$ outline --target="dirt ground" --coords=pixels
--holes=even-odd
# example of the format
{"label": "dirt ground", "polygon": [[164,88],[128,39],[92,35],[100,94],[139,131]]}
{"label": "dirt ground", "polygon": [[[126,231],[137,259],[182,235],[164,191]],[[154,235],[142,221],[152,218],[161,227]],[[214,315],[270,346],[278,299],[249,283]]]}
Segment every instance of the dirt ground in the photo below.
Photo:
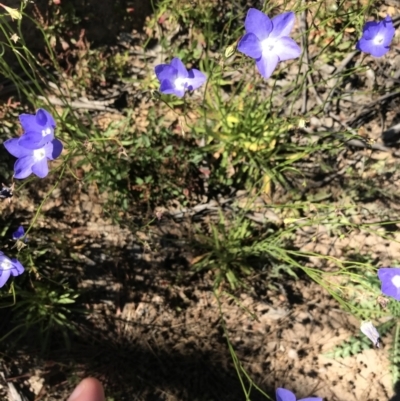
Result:
{"label": "dirt ground", "polygon": [[[56,198],[46,205],[45,215],[38,224],[46,231],[55,228],[70,241],[69,254],[80,260],[80,264],[67,267],[77,269],[79,287],[85,290],[85,304],[89,314],[79,322],[82,335],[74,341],[70,354],[56,341],[47,358],[39,357],[35,350],[27,347],[4,364],[16,372],[7,379],[36,395],[35,400],[64,400],[71,386],[66,377],[93,375],[102,380],[116,400],[240,400],[244,397],[227,345],[228,338],[242,365],[260,388],[272,397],[276,386],[291,388],[300,398],[317,395],[331,401],[388,400],[393,396],[390,372],[385,350],[391,343],[385,340],[383,349],[369,349],[354,357],[336,360],[323,356],[344,339],[359,333],[359,322],[341,309],[321,287],[304,277],[297,281],[287,277],[270,283],[261,275],[257,278],[258,286],[250,291],[238,291],[235,298],[224,293],[217,298],[213,290],[213,281],[206,275],[193,277],[187,273],[192,255],[179,247],[167,245],[162,239],[168,233],[177,232],[182,224],[165,218],[160,225],[140,234],[142,243],[138,243],[133,232],[109,223],[102,214],[102,199],[83,190],[78,198],[71,189],[73,201],[64,195],[62,203]],[[252,400],[264,399],[253,389]],[[11,213],[14,203],[3,211],[3,215]],[[60,224],[59,214],[69,218]],[[80,223],[78,227],[70,229],[73,221]]]}
{"label": "dirt ground", "polygon": [[[232,294],[213,292],[213,278],[208,274],[194,274],[190,269],[195,253],[186,246],[188,235],[195,225],[193,216],[177,217],[180,206],[164,205],[161,218],[145,228],[133,230],[130,224],[114,224],[104,209],[108,194],[99,194],[97,187],[66,181],[57,189],[46,203],[37,224],[32,246],[44,241],[54,241],[64,268],[83,292],[80,303],[86,314],[78,313],[76,322],[80,334],[72,338],[70,350],[56,337],[45,355],[28,343],[17,350],[7,350],[1,361],[6,380],[0,380],[0,396],[5,400],[18,401],[8,393],[10,383],[30,400],[65,400],[76,382],[88,375],[100,378],[113,401],[149,400],[153,401],[210,400],[220,401],[245,399],[228,344],[233,347],[239,362],[261,390],[273,397],[276,387],[285,387],[295,392],[298,398],[318,396],[327,401],[393,401],[399,398],[393,391],[386,347],[390,348],[390,338],[384,339],[383,348],[366,350],[354,357],[333,360],[325,355],[344,339],[359,333],[359,321],[341,309],[325,290],[305,276],[295,281],[290,275],[268,280],[263,273],[249,279],[255,286]],[[390,135],[390,128],[399,122],[399,100],[395,97],[380,110],[370,105],[371,98],[350,99],[360,105],[361,113],[353,113],[344,99],[341,117],[349,122],[361,116],[363,109],[370,117],[363,127],[380,147],[348,146],[335,162],[336,171],[344,171],[351,160],[360,175],[366,160],[384,166],[391,174],[378,169],[365,179],[376,180],[394,196],[369,199],[361,196],[362,188],[356,188],[354,214],[362,222],[373,221],[380,216],[399,221],[398,193],[400,164],[397,144]],[[298,249],[340,258],[352,252],[367,254],[380,265],[390,265],[394,259],[400,261],[400,235],[395,224],[393,237],[387,240],[376,234],[354,231],[344,238],[322,227],[302,227],[297,230],[295,244]],[[132,35],[133,48],[143,39],[138,32],[151,9],[151,2],[110,2],[101,7],[89,0],[81,10],[88,41],[107,43],[123,31]],[[44,198],[50,185],[49,181],[43,188],[23,190],[11,204],[1,203],[1,222],[11,219],[25,225],[30,222],[36,210],[30,196]],[[332,201],[341,202],[342,189],[353,183],[344,181],[339,173],[311,188],[314,193],[329,192]],[[377,72],[384,65],[390,74],[400,66],[400,53],[375,65]],[[342,127],[336,121],[313,119],[308,128],[316,130],[322,126],[338,130]],[[115,12],[121,6],[141,15],[136,19],[126,19]],[[116,108],[112,111],[95,113],[95,117],[106,120],[121,113]],[[321,258],[310,258],[309,266],[327,268]],[[153,218],[158,211],[143,209],[137,215]],[[264,198],[256,213],[267,213],[269,209]],[[251,399],[257,401],[266,398],[252,388]],[[137,56],[131,63],[136,68],[143,68],[141,57]],[[363,85],[381,84],[378,73],[371,84],[366,77]],[[150,71],[158,58],[145,65]],[[210,207],[201,216],[216,213]],[[283,189],[277,188],[276,197],[282,196]],[[137,111],[139,120],[141,102]]]}

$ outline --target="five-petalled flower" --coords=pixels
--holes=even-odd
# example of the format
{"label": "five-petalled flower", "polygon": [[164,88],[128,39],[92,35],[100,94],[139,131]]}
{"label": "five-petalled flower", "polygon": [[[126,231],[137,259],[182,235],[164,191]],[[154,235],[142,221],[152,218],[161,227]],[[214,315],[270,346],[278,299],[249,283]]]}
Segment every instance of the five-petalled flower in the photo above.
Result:
{"label": "five-petalled flower", "polygon": [[35,115],[27,114],[21,114],[19,117],[20,122],[25,133],[19,138],[19,145],[28,149],[40,149],[46,144],[54,139],[54,131],[56,124],[54,119],[49,112],[40,108]]}
{"label": "five-petalled flower", "polygon": [[389,51],[389,47],[393,38],[395,33],[395,29],[393,25],[391,17],[388,15],[385,19],[379,22],[371,21],[366,23],[363,29],[363,34],[360,40],[357,42],[356,47],[359,50],[363,52],[368,53],[375,57],[381,57]]}
{"label": "five-petalled flower", "polygon": [[388,267],[378,269],[378,277],[381,282],[381,289],[382,293],[386,295],[394,298],[400,301],[400,268]]}
{"label": "five-petalled flower", "polygon": [[245,25],[246,33],[239,42],[238,47],[239,51],[256,60],[257,67],[261,75],[265,78],[269,78],[277,66],[278,62],[296,58],[301,54],[301,50],[297,43],[289,37],[295,21],[295,16],[293,12],[288,12],[278,15],[271,20],[266,14],[254,8],[250,8],[245,19]]}
{"label": "five-petalled flower", "polygon": [[11,259],[4,255],[4,253],[0,251],[0,288],[3,287],[10,277],[11,276],[15,277],[22,274],[24,272],[24,268],[20,262],[16,259]]}
{"label": "five-petalled flower", "polygon": [[[278,388],[276,391],[276,400],[279,401],[296,401],[296,397],[294,393],[286,389],[282,388]],[[297,401],[322,401],[322,398],[316,397],[311,397],[307,398],[304,398]]]}
{"label": "five-petalled flower", "polygon": [[54,139],[50,142],[38,149],[30,149],[20,145],[20,139],[15,138],[4,141],[4,145],[10,154],[17,157],[14,167],[14,177],[18,179],[23,179],[27,177],[32,173],[41,178],[46,177],[49,171],[47,162],[56,158],[61,154],[63,147],[62,143],[58,139]]}
{"label": "five-petalled flower", "polygon": [[160,92],[166,94],[173,94],[180,98],[182,98],[187,90],[195,90],[204,84],[207,78],[202,72],[196,69],[187,69],[179,58],[173,58],[170,64],[160,64],[155,67],[155,72],[157,77],[160,82]]}

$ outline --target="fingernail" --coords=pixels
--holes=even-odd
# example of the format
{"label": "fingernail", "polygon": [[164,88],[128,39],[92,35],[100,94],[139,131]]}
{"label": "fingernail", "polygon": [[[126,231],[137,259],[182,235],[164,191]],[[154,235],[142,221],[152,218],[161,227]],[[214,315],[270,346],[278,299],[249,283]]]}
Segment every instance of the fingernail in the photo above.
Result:
{"label": "fingernail", "polygon": [[77,399],[82,393],[85,386],[85,385],[82,381],[75,389],[71,395],[68,399],[67,401],[73,401]]}

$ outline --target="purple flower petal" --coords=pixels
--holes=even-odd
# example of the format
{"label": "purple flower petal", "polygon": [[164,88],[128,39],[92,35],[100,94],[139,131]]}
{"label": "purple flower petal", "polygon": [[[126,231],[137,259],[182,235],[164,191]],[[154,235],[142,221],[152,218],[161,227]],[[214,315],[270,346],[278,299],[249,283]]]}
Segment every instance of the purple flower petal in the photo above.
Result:
{"label": "purple flower petal", "polygon": [[173,58],[171,61],[170,65],[177,70],[177,74],[178,78],[187,78],[188,76],[188,72],[186,68],[182,62],[179,58]]}
{"label": "purple flower petal", "polygon": [[10,259],[1,252],[0,255],[0,288],[3,287],[10,277],[10,275],[15,276],[17,276],[23,273],[25,269],[24,268],[20,262],[16,259]]}
{"label": "purple flower petal", "polygon": [[275,44],[273,49],[276,54],[278,55],[279,59],[279,61],[283,61],[296,58],[300,56],[301,52],[301,49],[296,42],[292,39],[288,37],[282,37],[277,40]]}
{"label": "purple flower petal", "polygon": [[53,141],[49,143],[44,146],[45,154],[48,159],[53,160],[57,158],[61,154],[63,149],[63,145],[62,142],[57,139],[54,139]]}
{"label": "purple flower petal", "polygon": [[238,44],[238,50],[246,55],[251,58],[256,59],[260,58],[262,53],[262,49],[261,44],[257,36],[252,33],[248,33],[243,36]]}
{"label": "purple flower petal", "polygon": [[381,282],[381,289],[382,293],[386,295],[394,298],[400,301],[400,268],[380,268],[378,271],[378,277]]}
{"label": "purple flower petal", "polygon": [[288,390],[283,388],[279,388],[277,389],[276,390],[276,397],[277,401],[296,401],[296,397],[295,394]]}
{"label": "purple flower petal", "polygon": [[269,36],[273,28],[272,22],[268,16],[262,12],[254,8],[250,8],[247,14],[245,21],[245,25],[246,33],[252,33],[261,41]]}
{"label": "purple flower petal", "polygon": [[23,237],[25,233],[25,231],[23,227],[24,226],[19,226],[17,230],[14,233],[13,231],[12,238],[13,240],[17,240]]}
{"label": "purple flower petal", "polygon": [[308,398],[304,398],[297,401],[323,401],[323,399],[319,397],[306,397]]}
{"label": "purple flower petal", "polygon": [[12,155],[18,158],[24,157],[32,154],[32,150],[22,147],[19,144],[19,138],[14,138],[8,140],[4,142],[4,145],[8,152]]}
{"label": "purple flower petal", "polygon": [[197,89],[205,83],[207,79],[206,75],[200,71],[196,69],[191,69],[187,72],[189,77],[186,81],[188,86],[187,86],[189,90],[195,90]]}
{"label": "purple flower petal", "polygon": [[0,288],[3,287],[9,278],[11,274],[11,271],[14,267],[12,261],[6,256],[2,253],[0,257]]}
{"label": "purple flower petal", "polygon": [[52,132],[49,134],[44,134],[41,132],[30,131],[22,135],[19,139],[19,145],[28,149],[38,149],[42,147],[47,143],[54,139],[54,133]]}
{"label": "purple flower petal", "polygon": [[273,53],[269,54],[271,55],[266,56],[262,56],[260,59],[256,60],[256,64],[259,71],[262,76],[267,79],[271,76],[276,67],[278,63],[279,59],[277,55]]}
{"label": "purple flower petal", "polygon": [[14,165],[14,177],[18,179],[23,179],[28,177],[32,172],[32,166],[35,162],[33,157],[31,156],[27,156],[22,158],[17,159]]}
{"label": "purple flower petal", "polygon": [[293,28],[293,27],[295,20],[295,14],[292,12],[287,12],[282,14],[278,15],[272,19],[272,22],[273,28],[269,36],[269,37],[274,38],[282,37],[285,36],[289,36],[290,33]]}
{"label": "purple flower petal", "polygon": [[47,142],[51,141],[54,137],[54,131],[56,124],[53,118],[50,113],[43,109],[39,109],[35,115],[25,114],[21,114],[19,117],[20,121],[25,133],[20,139],[19,143],[20,145],[29,149],[36,149],[40,147]]}
{"label": "purple flower petal", "polygon": [[387,53],[390,49],[391,48],[380,45],[375,45],[372,40],[366,40],[362,38],[357,42],[356,47],[356,49],[361,51],[367,53],[371,54],[374,57],[381,57]]}
{"label": "purple flower petal", "polygon": [[33,173],[39,177],[40,178],[45,178],[48,174],[49,173],[48,164],[47,158],[44,158],[38,161],[33,164],[31,169]]}
{"label": "purple flower petal", "polygon": [[13,265],[13,269],[11,271],[11,275],[15,277],[16,276],[21,275],[25,270],[23,266],[17,259],[13,258],[11,261]]}
{"label": "purple flower petal", "polygon": [[177,75],[177,70],[169,65],[165,64],[160,64],[155,67],[155,72],[157,77],[160,82],[167,79],[172,80],[176,79]]}
{"label": "purple flower petal", "polygon": [[36,119],[36,115],[26,114],[21,114],[19,117],[20,122],[22,127],[24,131],[31,131],[31,130],[40,132],[43,128],[43,126],[38,124],[38,123]]}
{"label": "purple flower petal", "polygon": [[379,23],[374,21],[370,21],[365,24],[363,28],[363,35],[364,39],[369,40],[373,39],[377,34],[379,31]]}
{"label": "purple flower petal", "polygon": [[394,28],[392,20],[390,16],[388,16],[382,21],[382,25],[381,30],[383,34],[384,38],[383,45],[388,47],[391,43],[395,34],[395,28]]}
{"label": "purple flower petal", "polygon": [[185,67],[181,60],[177,58],[173,58],[170,65],[162,64],[155,67],[155,71],[160,83],[160,92],[166,94],[173,94],[180,98],[184,96],[186,90],[194,90],[201,86],[207,79],[205,75],[198,70],[194,69],[188,71]]}
{"label": "purple flower petal", "polygon": [[28,149],[20,146],[17,139],[13,139],[5,142],[5,146],[10,152],[12,154],[18,158],[14,166],[14,177],[18,179],[23,179],[29,176],[32,172],[41,178],[43,178],[48,175],[48,168],[47,161],[48,159],[53,160],[59,156],[62,152],[63,148],[62,142],[57,139],[55,139],[38,149]]}
{"label": "purple flower petal", "polygon": [[11,270],[0,270],[0,288],[4,286],[8,280],[11,274]]}
{"label": "purple flower petal", "polygon": [[36,113],[36,120],[38,124],[44,127],[50,127],[54,128],[57,126],[56,125],[55,121],[50,113],[44,109],[41,108],[40,107]]}
{"label": "purple flower petal", "polygon": [[173,94],[180,98],[181,98],[184,96],[185,90],[184,88],[180,89],[178,89],[173,85],[171,81],[167,80],[165,80],[161,82],[160,89],[159,89],[161,93],[168,94]]}

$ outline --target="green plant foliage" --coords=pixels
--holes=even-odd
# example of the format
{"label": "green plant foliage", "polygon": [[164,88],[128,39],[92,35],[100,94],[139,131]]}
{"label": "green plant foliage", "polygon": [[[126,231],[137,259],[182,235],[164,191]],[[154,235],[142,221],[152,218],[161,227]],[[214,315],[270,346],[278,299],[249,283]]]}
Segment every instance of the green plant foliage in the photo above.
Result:
{"label": "green plant foliage", "polygon": [[367,337],[363,336],[354,336],[344,342],[340,345],[335,347],[332,351],[324,354],[325,356],[333,358],[344,358],[355,355],[362,352],[365,349],[371,348],[371,341]]}
{"label": "green plant foliage", "polygon": [[[54,285],[47,281],[37,283],[33,291],[18,290],[18,300],[14,308],[14,314],[13,321],[16,327],[3,336],[3,340],[10,336],[15,344],[20,339],[25,339],[33,336],[41,345],[43,351],[47,350],[52,337],[55,333],[61,334],[64,339],[66,348],[70,348],[70,335],[77,332],[76,325],[72,319],[73,314],[82,313],[74,306],[79,295],[77,292],[61,284]],[[15,333],[15,328],[20,329]]]}
{"label": "green plant foliage", "polygon": [[[358,354],[362,352],[363,350],[372,348],[373,345],[370,339],[363,335],[356,335],[358,336],[353,336],[346,340],[342,344],[338,345],[332,350],[324,354],[326,357],[333,358],[344,358]],[[390,331],[396,324],[395,320],[392,319],[376,327],[381,336],[387,335]]]}

